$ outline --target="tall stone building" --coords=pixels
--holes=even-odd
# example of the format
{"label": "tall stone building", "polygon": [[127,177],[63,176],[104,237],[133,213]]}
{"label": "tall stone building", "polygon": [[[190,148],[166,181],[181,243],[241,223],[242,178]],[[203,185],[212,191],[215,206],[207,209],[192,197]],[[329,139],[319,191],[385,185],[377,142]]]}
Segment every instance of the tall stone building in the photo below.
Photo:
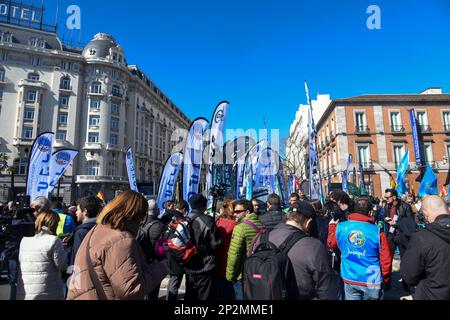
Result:
{"label": "tall stone building", "polygon": [[4,201],[13,194],[25,192],[25,181],[32,142],[40,132],[53,131],[56,136],[56,148],[74,148],[79,150],[80,154],[61,182],[60,195],[67,202],[82,196],[102,191],[111,199],[118,191],[128,188],[128,182],[125,161],[125,152],[128,147],[133,147],[138,184],[141,191],[149,195],[155,193],[162,167],[178,141],[171,141],[172,134],[178,129],[187,129],[191,122],[183,113],[150,79],[138,66],[128,65],[124,51],[111,35],[99,33],[82,49],[72,48],[64,45],[58,37],[55,30],[50,31],[39,27],[26,27],[16,24],[0,22],[0,153],[5,153],[9,159],[8,165],[15,168],[13,177],[4,170],[0,178],[0,200]]}

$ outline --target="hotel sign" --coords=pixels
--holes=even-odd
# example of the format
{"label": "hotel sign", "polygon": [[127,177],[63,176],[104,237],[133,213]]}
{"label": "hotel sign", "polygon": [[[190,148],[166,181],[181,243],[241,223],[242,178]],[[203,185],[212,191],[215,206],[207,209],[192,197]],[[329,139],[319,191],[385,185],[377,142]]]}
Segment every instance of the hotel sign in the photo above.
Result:
{"label": "hotel sign", "polygon": [[0,4],[0,17],[2,21],[6,20],[8,21],[12,21],[20,23],[39,24],[42,22],[42,14],[43,10],[40,8],[33,7],[29,5],[26,5],[9,1],[2,1]]}

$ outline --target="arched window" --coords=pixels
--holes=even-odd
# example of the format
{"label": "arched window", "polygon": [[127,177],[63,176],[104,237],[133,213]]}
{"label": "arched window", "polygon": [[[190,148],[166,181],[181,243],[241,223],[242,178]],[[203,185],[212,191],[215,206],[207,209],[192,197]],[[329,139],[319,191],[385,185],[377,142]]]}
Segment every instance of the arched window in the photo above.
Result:
{"label": "arched window", "polygon": [[91,86],[91,93],[96,93],[98,94],[102,92],[102,84],[99,82],[93,82]]}
{"label": "arched window", "polygon": [[62,77],[60,83],[60,89],[66,90],[70,90],[70,86],[71,82],[70,77],[69,77],[65,76],[67,77]]}
{"label": "arched window", "polygon": [[40,75],[36,73],[29,73],[27,77],[29,79],[27,80],[34,81],[39,81],[40,79]]}
{"label": "arched window", "polygon": [[96,161],[88,161],[87,164],[87,175],[92,176],[98,176],[99,174],[99,166],[100,166],[98,162]]}

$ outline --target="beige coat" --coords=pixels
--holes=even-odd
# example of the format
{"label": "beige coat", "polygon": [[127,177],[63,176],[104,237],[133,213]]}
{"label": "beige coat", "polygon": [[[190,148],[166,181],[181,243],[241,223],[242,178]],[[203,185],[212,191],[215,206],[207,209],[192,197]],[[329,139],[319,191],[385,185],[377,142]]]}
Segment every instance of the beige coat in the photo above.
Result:
{"label": "beige coat", "polygon": [[157,286],[168,273],[166,262],[157,262],[147,266],[142,250],[135,239],[129,232],[114,230],[106,226],[99,225],[88,233],[85,239],[82,243],[76,256],[74,268],[69,287],[67,300],[100,300],[89,273],[87,259],[87,242],[91,235],[89,255],[96,274],[106,296],[110,300],[138,300],[142,299]]}

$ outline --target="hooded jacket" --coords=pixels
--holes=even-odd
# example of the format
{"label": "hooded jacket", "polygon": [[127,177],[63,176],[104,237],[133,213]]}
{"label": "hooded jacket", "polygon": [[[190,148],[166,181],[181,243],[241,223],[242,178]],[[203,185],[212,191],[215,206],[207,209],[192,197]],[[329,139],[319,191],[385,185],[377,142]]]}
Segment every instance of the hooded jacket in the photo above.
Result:
{"label": "hooded jacket", "polygon": [[414,235],[411,239],[401,262],[401,273],[403,281],[416,287],[414,299],[419,300],[450,300],[450,215],[442,215],[436,219],[436,221]]}
{"label": "hooded jacket", "polygon": [[99,294],[90,275],[88,259],[91,261],[95,275],[100,283],[103,292],[108,300],[143,300],[146,295],[156,288],[167,274],[167,267],[165,263],[157,262],[150,265],[146,263],[144,255],[135,237],[130,232],[111,229],[109,226],[99,225],[87,234],[79,249],[75,260],[74,273],[69,284],[68,300],[99,300]]}
{"label": "hooded jacket", "polygon": [[23,238],[20,247],[19,259],[20,265],[18,279],[17,300],[64,300],[64,284],[62,280],[61,273],[66,270],[67,266],[66,254],[60,239],[48,232],[47,228],[43,228],[42,232],[31,238]]}
{"label": "hooded jacket", "polygon": [[268,211],[268,212],[263,215],[259,216],[259,220],[267,229],[271,230],[273,229],[279,224],[286,221],[286,216],[285,214],[280,207],[274,206],[272,206]]}

